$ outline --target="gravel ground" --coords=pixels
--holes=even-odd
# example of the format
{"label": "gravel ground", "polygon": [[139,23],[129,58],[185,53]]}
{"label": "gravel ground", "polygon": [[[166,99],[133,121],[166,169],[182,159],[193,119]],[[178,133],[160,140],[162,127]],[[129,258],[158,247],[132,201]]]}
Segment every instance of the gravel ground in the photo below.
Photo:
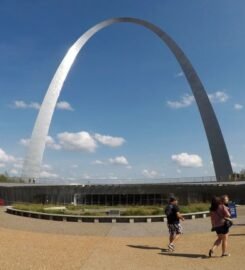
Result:
{"label": "gravel ground", "polygon": [[80,269],[89,270],[103,269],[108,270],[117,268],[118,270],[159,269],[167,269],[188,270],[192,269],[205,270],[217,269],[228,270],[232,269],[241,270],[245,269],[245,259],[243,255],[245,248],[245,207],[240,207],[239,212],[239,217],[236,221],[237,225],[232,227],[229,242],[229,251],[233,256],[225,258],[220,257],[221,249],[217,251],[214,258],[209,259],[206,255],[215,238],[215,234],[210,231],[210,219],[187,220],[184,224],[186,232],[179,241],[175,253],[164,252],[168,242],[166,224],[162,223],[118,224],[96,224],[61,222],[39,220],[5,214],[4,209],[0,209],[0,270],[27,270],[31,269],[40,270],[76,270]]}

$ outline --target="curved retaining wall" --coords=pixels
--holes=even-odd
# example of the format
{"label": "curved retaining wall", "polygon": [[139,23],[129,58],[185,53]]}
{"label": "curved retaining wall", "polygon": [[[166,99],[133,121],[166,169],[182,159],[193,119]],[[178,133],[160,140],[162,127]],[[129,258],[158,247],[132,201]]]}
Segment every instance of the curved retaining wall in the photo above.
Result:
{"label": "curved retaining wall", "polygon": [[[57,221],[78,222],[102,223],[125,223],[146,222],[150,223],[153,222],[165,222],[166,220],[166,216],[164,215],[148,216],[86,216],[70,215],[52,214],[36,212],[27,211],[15,209],[13,207],[9,206],[5,208],[7,213],[21,216],[40,219]],[[200,212],[184,214],[182,215],[187,219],[205,218],[209,215],[209,211],[205,211],[204,212]]]}

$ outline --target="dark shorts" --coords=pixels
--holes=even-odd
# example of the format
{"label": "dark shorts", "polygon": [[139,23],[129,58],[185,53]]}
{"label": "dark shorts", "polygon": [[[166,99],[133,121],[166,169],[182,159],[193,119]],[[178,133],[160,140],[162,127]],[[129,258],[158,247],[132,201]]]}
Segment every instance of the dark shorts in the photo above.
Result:
{"label": "dark shorts", "polygon": [[183,229],[180,223],[176,223],[178,224],[168,224],[169,233],[170,235],[181,234],[183,233]]}
{"label": "dark shorts", "polygon": [[229,228],[225,226],[222,226],[214,228],[215,232],[219,235],[220,234],[225,234],[229,233]]}

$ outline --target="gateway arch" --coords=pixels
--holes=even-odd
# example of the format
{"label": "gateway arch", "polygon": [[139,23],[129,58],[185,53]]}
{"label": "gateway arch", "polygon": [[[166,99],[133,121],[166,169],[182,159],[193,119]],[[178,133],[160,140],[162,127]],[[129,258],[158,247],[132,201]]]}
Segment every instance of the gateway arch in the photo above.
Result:
{"label": "gateway arch", "polygon": [[54,75],[46,93],[35,123],[23,167],[22,177],[26,179],[31,178],[38,178],[40,173],[40,169],[45,148],[45,144],[55,107],[65,80],[75,59],[82,48],[91,37],[99,31],[106,27],[116,23],[131,23],[143,26],[151,31],[159,37],[168,47],[174,55],[179,63],[184,73],[193,93],[200,113],[208,141],[213,161],[216,177],[218,181],[223,181],[228,180],[228,176],[232,174],[232,169],[228,153],[220,127],[213,109],[206,92],[197,74],[189,60],[181,49],[171,37],[157,26],[147,21],[135,18],[124,17],[120,18],[116,18],[108,19],[97,24],[85,32],[69,49]]}

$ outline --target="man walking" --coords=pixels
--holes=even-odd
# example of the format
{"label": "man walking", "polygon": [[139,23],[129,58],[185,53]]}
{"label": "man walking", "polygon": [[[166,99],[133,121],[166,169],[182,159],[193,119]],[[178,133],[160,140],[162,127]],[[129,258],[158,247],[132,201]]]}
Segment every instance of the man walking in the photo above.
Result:
{"label": "man walking", "polygon": [[176,198],[174,197],[170,197],[169,200],[169,202],[165,209],[165,213],[167,218],[167,222],[169,231],[169,241],[168,250],[170,251],[174,251],[175,249],[175,244],[174,244],[178,239],[182,233],[183,230],[181,224],[180,225],[180,220],[184,221],[184,217],[180,214],[180,211],[178,206],[178,202]]}

